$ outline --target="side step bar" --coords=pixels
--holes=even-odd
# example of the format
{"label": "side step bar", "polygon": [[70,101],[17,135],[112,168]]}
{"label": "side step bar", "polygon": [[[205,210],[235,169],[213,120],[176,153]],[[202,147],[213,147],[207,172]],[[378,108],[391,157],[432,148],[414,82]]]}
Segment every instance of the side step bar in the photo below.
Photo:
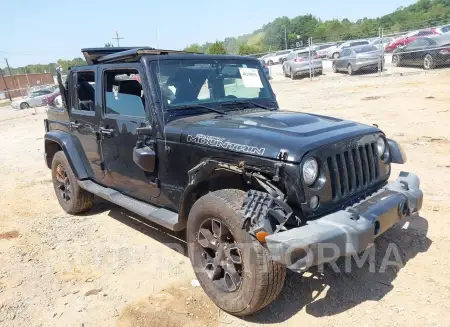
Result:
{"label": "side step bar", "polygon": [[185,223],[180,223],[178,213],[162,208],[157,207],[124,195],[113,189],[102,186],[90,180],[82,180],[77,182],[80,187],[102,198],[118,205],[142,217],[173,231],[180,231],[186,228]]}

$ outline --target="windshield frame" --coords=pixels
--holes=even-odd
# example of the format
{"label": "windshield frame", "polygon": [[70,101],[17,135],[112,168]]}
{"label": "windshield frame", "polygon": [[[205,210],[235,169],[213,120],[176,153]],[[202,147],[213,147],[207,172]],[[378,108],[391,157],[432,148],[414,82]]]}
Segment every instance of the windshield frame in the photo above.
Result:
{"label": "windshield frame", "polygon": [[[176,114],[177,110],[170,106],[166,106],[162,100],[162,92],[159,84],[159,80],[157,74],[158,66],[170,61],[175,62],[183,61],[190,62],[193,64],[202,64],[200,63],[210,64],[214,62],[221,62],[235,64],[248,64],[257,68],[263,85],[267,90],[270,97],[262,98],[233,98],[217,101],[219,100],[206,101],[187,103],[180,103],[180,105],[194,106],[197,105],[213,106],[219,108],[224,111],[245,110],[249,110],[248,106],[243,106],[242,109],[224,109],[220,106],[225,103],[232,102],[237,100],[248,101],[252,101],[278,109],[278,106],[275,95],[258,59],[249,57],[235,57],[227,58],[218,55],[216,59],[212,56],[205,57],[201,56],[196,56],[192,58],[188,58],[185,56],[165,56],[160,58],[158,62],[153,55],[148,62],[148,68],[150,80],[154,92],[153,96],[161,111],[171,115]],[[183,116],[190,115],[212,113],[204,108],[199,107],[186,110],[179,110],[184,112]],[[255,109],[264,110],[264,109],[254,107]]]}

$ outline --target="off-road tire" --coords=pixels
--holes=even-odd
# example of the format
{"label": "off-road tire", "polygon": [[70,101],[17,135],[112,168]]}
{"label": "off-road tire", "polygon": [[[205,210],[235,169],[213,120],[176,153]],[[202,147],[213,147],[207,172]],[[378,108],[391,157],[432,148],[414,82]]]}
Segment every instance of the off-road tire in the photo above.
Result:
{"label": "off-road tire", "polygon": [[24,110],[25,109],[29,108],[29,104],[26,102],[24,102],[20,104],[20,109]]}
{"label": "off-road tire", "polygon": [[[55,191],[58,201],[61,206],[67,213],[71,214],[75,214],[83,212],[91,208],[93,204],[94,196],[92,193],[90,193],[83,189],[78,185],[77,180],[63,151],[59,151],[55,153],[52,162],[52,179]],[[71,190],[71,197],[69,201],[66,201],[62,198],[61,193],[58,188],[57,175],[56,171],[59,165],[61,165],[65,171],[70,184]]]}
{"label": "off-road tire", "polygon": [[[246,192],[234,189],[225,189],[206,194],[195,202],[189,214],[187,226],[187,239],[189,256],[198,280],[204,291],[219,308],[231,314],[238,316],[244,316],[257,312],[277,298],[283,287],[286,274],[286,268],[272,261],[266,249],[252,236],[242,228],[244,219],[240,211]],[[241,282],[238,288],[232,292],[223,291],[207,276],[201,262],[201,254],[202,248],[196,239],[202,223],[211,218],[218,220],[226,225],[233,237],[236,244],[246,245],[246,249],[241,254],[243,265]]]}

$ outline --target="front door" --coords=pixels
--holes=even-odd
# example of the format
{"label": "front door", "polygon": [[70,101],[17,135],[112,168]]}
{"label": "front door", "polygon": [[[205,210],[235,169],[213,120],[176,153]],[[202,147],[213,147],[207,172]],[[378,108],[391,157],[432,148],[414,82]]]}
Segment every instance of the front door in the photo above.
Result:
{"label": "front door", "polygon": [[[134,148],[138,140],[137,129],[150,124],[145,108],[145,98],[141,78],[140,65],[131,63],[118,65],[103,65],[98,68],[102,81],[102,118],[99,130],[100,137],[101,153],[107,173],[113,181],[109,186],[135,198],[147,201],[159,196],[160,190],[156,172],[149,173],[142,170],[133,160]],[[146,136],[149,144],[153,143],[155,135]]]}
{"label": "front door", "polygon": [[98,182],[103,181],[105,174],[101,166],[100,151],[97,136],[97,132],[99,124],[99,117],[95,110],[96,104],[95,88],[97,81],[96,67],[82,66],[73,69],[69,80],[70,98],[68,99],[70,114],[70,129],[77,147],[81,147],[79,153],[89,176]]}

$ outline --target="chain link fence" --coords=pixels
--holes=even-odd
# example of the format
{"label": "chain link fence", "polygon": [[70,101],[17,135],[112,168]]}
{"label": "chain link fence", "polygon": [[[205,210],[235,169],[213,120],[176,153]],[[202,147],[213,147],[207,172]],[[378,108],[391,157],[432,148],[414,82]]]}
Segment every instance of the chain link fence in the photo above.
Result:
{"label": "chain link fence", "polygon": [[450,67],[450,32],[437,26],[406,32],[390,34],[385,34],[383,28],[367,33],[368,37],[351,40],[332,41],[325,38],[318,40],[309,37],[304,47],[294,47],[269,53],[254,54],[267,68],[272,79],[282,79],[286,78],[297,79],[306,78],[313,79],[323,75],[330,76],[338,76],[343,74],[376,76],[419,72],[442,68]]}

